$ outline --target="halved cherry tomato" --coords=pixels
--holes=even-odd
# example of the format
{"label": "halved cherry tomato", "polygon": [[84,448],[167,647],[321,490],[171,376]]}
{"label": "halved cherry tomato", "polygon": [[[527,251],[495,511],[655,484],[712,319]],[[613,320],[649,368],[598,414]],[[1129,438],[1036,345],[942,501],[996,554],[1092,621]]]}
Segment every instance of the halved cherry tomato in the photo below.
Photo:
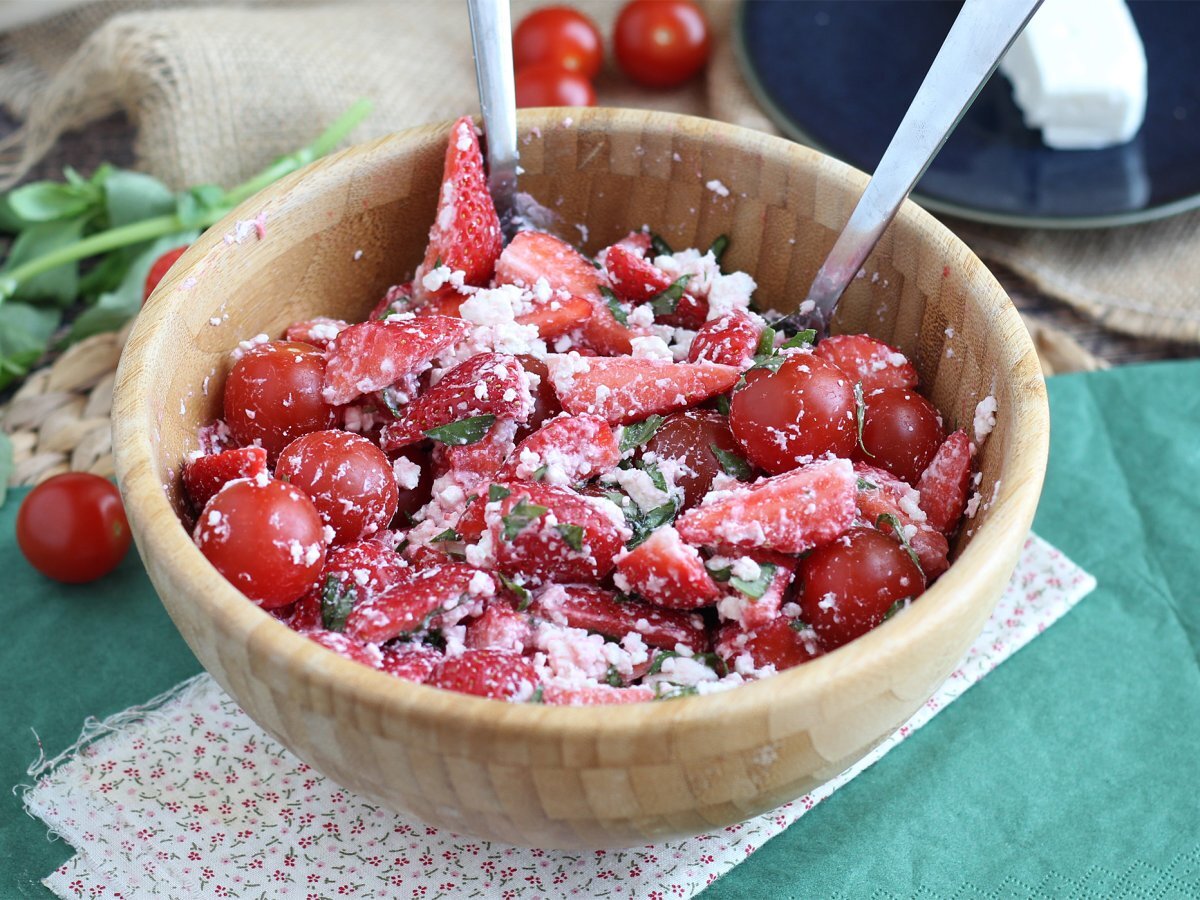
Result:
{"label": "halved cherry tomato", "polygon": [[519,73],[530,66],[550,64],[588,79],[594,78],[599,71],[603,61],[603,45],[600,31],[589,18],[576,10],[565,6],[549,6],[531,12],[519,22],[513,36],[514,69]]}
{"label": "halved cherry tomato", "polygon": [[623,7],[617,18],[614,33],[614,48],[619,66],[635,82],[651,88],[668,88],[678,86],[696,75],[706,65],[710,50],[710,38],[707,20],[698,6],[690,0],[634,0]]}
{"label": "halved cherry tomato", "polygon": [[55,476],[38,485],[25,497],[18,512],[16,525],[18,546],[31,565],[47,577],[66,583],[84,583],[100,578],[115,568],[125,556],[131,543],[131,534],[118,490],[110,481],[95,475],[78,471]]}
{"label": "halved cherry tomato", "polygon": [[516,106],[522,108],[565,106],[594,106],[596,101],[595,92],[589,80],[583,76],[552,63],[545,63],[518,69],[515,80]]}

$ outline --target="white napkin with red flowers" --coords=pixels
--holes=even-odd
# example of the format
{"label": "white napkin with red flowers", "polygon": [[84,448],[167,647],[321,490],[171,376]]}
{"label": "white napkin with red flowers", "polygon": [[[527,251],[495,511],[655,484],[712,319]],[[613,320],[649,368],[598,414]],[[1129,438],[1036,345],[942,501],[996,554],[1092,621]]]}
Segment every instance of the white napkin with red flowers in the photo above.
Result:
{"label": "white napkin with red flowers", "polygon": [[25,806],[74,847],[77,853],[43,882],[63,898],[221,897],[296,898],[315,900],[339,896],[432,899],[463,896],[529,900],[596,895],[664,900],[695,895],[909,736],[1011,654],[1038,635],[1095,587],[1095,579],[1038,537],[1030,535],[1009,585],[983,632],[943,686],[903,727],[866,758],[817,790],[770,813],[713,833],[621,851],[575,852],[519,848],[458,836],[378,808],[322,777],[262,732],[206,674],[189,680],[161,698],[88,728],[78,744],[54,760],[38,762],[29,772],[37,782],[25,795]]}

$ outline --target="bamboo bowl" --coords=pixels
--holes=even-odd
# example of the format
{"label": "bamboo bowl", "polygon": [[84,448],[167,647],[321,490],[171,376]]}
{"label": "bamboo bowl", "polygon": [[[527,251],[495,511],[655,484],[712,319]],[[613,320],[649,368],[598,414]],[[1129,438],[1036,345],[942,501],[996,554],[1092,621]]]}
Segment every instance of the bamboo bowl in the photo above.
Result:
{"label": "bamboo bowl", "polygon": [[[230,351],[242,340],[316,314],[360,319],[388,287],[418,264],[435,208],[448,125],[419,128],[349,149],[273,185],[209,231],[187,252],[141,315],[120,363],[114,409],[116,465],[132,529],[153,583],[180,632],[208,671],[268,733],[333,780],[384,805],[453,831],[520,845],[585,848],[616,847],[702,832],[762,813],[829,780],[875,747],[928,699],[979,633],[1014,566],[1035,510],[1046,464],[1049,413],[1035,351],[1017,313],[992,275],[958,239],[917,206],[907,203],[842,302],[838,330],[868,332],[899,346],[917,364],[925,390],[949,423],[971,424],[975,403],[992,393],[999,403],[998,423],[980,454],[985,505],[955,546],[956,563],[916,604],[852,644],[779,676],[720,694],[613,708],[559,708],[506,704],[414,685],[345,660],[294,633],[249,602],[205,561],[180,523],[180,465],[197,443],[197,427],[217,415]],[[720,233],[731,237],[726,263],[755,275],[760,303],[787,310],[798,302],[867,180],[859,171],[785,140],[715,122],[653,112],[597,109],[522,113],[523,187],[561,217],[561,234],[592,252],[645,222],[677,247],[706,246]],[[234,224],[258,218],[265,234]]]}

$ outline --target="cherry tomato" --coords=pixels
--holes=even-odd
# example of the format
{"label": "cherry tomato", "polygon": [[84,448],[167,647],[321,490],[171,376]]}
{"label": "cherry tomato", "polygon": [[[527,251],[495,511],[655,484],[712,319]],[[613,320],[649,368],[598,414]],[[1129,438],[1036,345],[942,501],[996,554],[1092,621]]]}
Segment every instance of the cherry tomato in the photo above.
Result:
{"label": "cherry tomato", "polygon": [[187,250],[189,245],[184,245],[164,252],[152,263],[144,283],[143,305],[173,265],[183,254]]}
{"label": "cherry tomato", "polygon": [[306,492],[324,521],[335,531],[334,543],[346,543],[363,539],[388,526],[397,510],[398,489],[395,475],[387,458],[379,448],[365,438],[338,429],[308,433],[290,443],[281,454],[275,469],[276,476]]}
{"label": "cherry tomato", "polygon": [[925,579],[918,565],[895,539],[869,527],[855,527],[834,541],[812,551],[800,564],[802,587],[799,601],[802,619],[812,626],[824,646],[831,649],[862,635],[882,622],[889,609],[899,600],[916,598],[925,590]]}
{"label": "cherry tomato", "polygon": [[583,76],[559,67],[554,64],[548,63],[532,66],[518,70],[515,78],[516,106],[522,108],[565,106],[594,106],[596,101],[594,90],[590,82]]}
{"label": "cherry tomato", "polygon": [[847,458],[855,447],[857,437],[854,416],[856,407],[853,386],[841,369],[812,354],[793,354],[773,373],[765,369],[751,370],[747,375],[747,384],[733,394],[729,419],[731,429],[749,461],[773,474],[790,471],[810,458],[829,452]]}
{"label": "cherry tomato", "polygon": [[664,459],[682,463],[673,482],[682,489],[684,494],[683,510],[697,505],[708,492],[716,475],[725,470],[713,451],[713,447],[741,458],[742,451],[731,432],[727,418],[716,411],[692,409],[670,414],[647,444],[643,455],[653,453],[659,459],[659,468],[665,470]]}
{"label": "cherry tomato", "polygon": [[550,64],[589,79],[594,78],[599,71],[603,61],[603,44],[600,32],[589,18],[576,10],[566,6],[549,6],[534,11],[520,21],[513,35],[514,68],[519,73],[526,68],[543,64]]}
{"label": "cherry tomato", "polygon": [[550,380],[547,366],[543,360],[531,355],[522,354],[517,357],[528,375],[532,378],[536,376],[538,383],[533,389],[534,408],[528,420],[519,427],[515,437],[517,442],[538,429],[549,419],[561,413],[562,407]]}
{"label": "cherry tomato", "polygon": [[233,367],[226,382],[224,393],[225,420],[238,443],[245,445],[257,443],[265,448],[272,460],[293,440],[307,433],[330,428],[334,424],[335,412],[321,397],[326,359],[316,347],[299,342],[274,341],[259,345],[247,352]]}
{"label": "cherry tomato", "polygon": [[710,38],[707,20],[697,5],[689,0],[633,0],[623,7],[618,16],[614,31],[614,46],[617,60],[621,68],[634,81],[650,88],[668,88],[678,86],[696,75],[706,64],[710,50]]}
{"label": "cherry tomato", "polygon": [[862,446],[856,448],[854,458],[886,469],[911,485],[916,485],[922,473],[934,457],[944,437],[940,418],[935,408],[924,397],[912,390],[893,388],[875,392],[865,398],[865,412],[862,433]]}
{"label": "cherry tomato", "polygon": [[194,540],[205,557],[227,580],[260,606],[269,609],[289,605],[317,585],[325,557],[323,523],[313,502],[297,488],[279,480],[245,479],[230,482],[205,505],[194,532]]}
{"label": "cherry tomato", "polygon": [[18,512],[16,525],[18,546],[31,565],[47,577],[66,583],[83,583],[98,579],[114,569],[126,555],[131,542],[131,534],[118,490],[110,481],[89,473],[71,472],[54,476],[35,487],[24,499]]}

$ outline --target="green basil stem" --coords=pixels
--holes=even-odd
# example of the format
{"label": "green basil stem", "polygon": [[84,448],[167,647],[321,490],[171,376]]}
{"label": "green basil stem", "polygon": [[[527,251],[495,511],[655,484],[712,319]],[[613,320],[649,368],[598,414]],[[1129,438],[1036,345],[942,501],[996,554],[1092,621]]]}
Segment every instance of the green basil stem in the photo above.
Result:
{"label": "green basil stem", "polygon": [[360,99],[311,144],[290,155],[281,158],[258,175],[226,192],[217,206],[186,226],[177,214],[160,216],[99,232],[32,260],[0,276],[0,302],[11,296],[21,284],[57,267],[119,248],[152,240],[192,227],[207,228],[225,216],[234,207],[285,175],[289,174],[331,151],[372,110],[370,101]]}

